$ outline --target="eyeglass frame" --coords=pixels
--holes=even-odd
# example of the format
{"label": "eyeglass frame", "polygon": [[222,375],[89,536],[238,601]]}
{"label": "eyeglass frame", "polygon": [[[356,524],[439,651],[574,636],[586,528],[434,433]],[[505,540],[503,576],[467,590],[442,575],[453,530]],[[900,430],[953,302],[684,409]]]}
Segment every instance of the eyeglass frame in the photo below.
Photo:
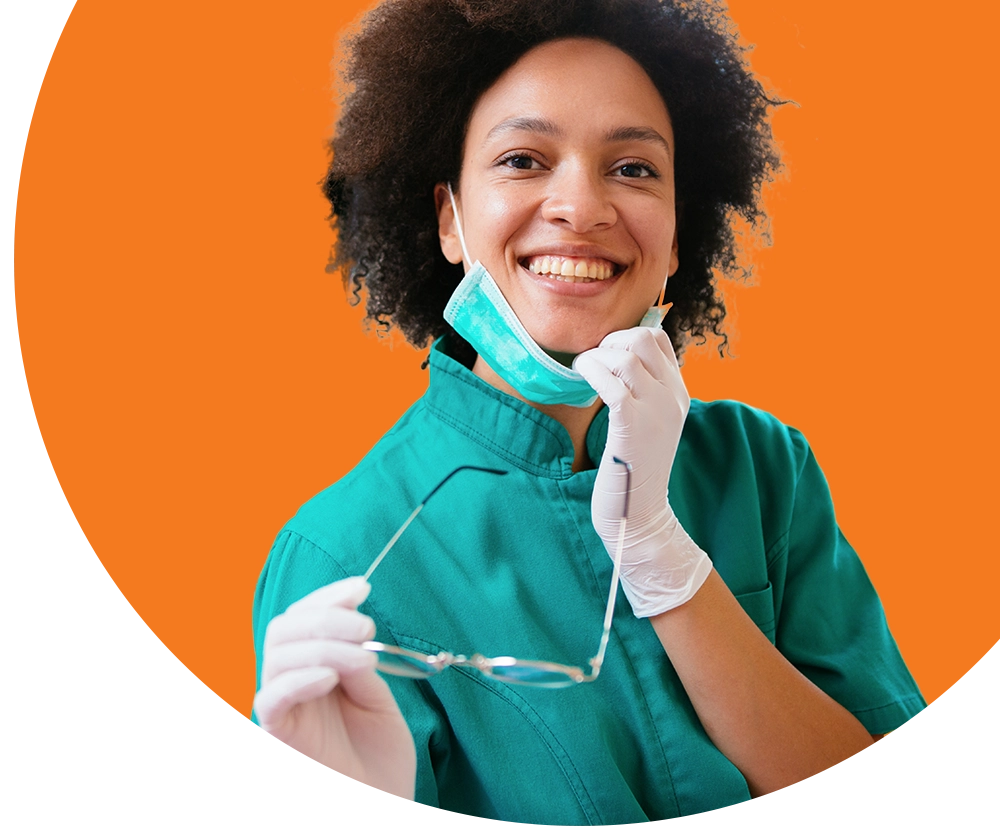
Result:
{"label": "eyeglass frame", "polygon": [[[598,652],[588,661],[589,673],[580,667],[545,661],[525,660],[506,656],[490,658],[478,653],[468,657],[443,651],[434,656],[374,641],[362,642],[361,647],[367,651],[401,657],[423,664],[430,672],[426,674],[414,674],[388,669],[380,663],[378,670],[386,674],[417,679],[426,679],[436,676],[450,666],[465,666],[473,668],[500,682],[544,688],[567,688],[597,680],[603,664],[610,635],[620,578],[621,562],[627,519],[632,467],[629,463],[613,456],[613,461],[625,467],[626,477],[623,511],[620,521],[616,552],[613,561],[612,577]],[[460,471],[473,470],[504,476],[507,471],[469,465],[462,465],[449,472],[417,506],[394,534],[364,574],[364,578],[367,582],[384,558],[434,494],[450,479]],[[565,675],[566,680],[539,683],[496,674],[493,668],[508,668],[517,666],[536,669],[542,672]]]}

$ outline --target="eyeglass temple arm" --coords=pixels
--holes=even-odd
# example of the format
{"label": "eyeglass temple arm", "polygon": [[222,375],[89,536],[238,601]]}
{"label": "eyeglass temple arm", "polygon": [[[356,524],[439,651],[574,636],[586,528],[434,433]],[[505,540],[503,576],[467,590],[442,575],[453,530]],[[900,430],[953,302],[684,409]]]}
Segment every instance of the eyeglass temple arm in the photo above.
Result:
{"label": "eyeglass temple arm", "polygon": [[392,537],[365,573],[363,578],[367,581],[383,559],[395,544],[409,525],[416,517],[434,494],[450,479],[457,473],[464,470],[474,470],[497,475],[506,475],[507,471],[468,465],[458,467],[445,476],[428,494],[417,506]]}
{"label": "eyeglass temple arm", "polygon": [[440,481],[421,502],[420,507],[427,503],[434,494],[449,480],[460,471],[467,470],[472,470],[484,472],[497,475],[506,475],[508,471],[469,465],[462,465],[453,470]]}
{"label": "eyeglass temple arm", "polygon": [[596,679],[602,666],[609,638],[620,576],[621,563],[627,519],[630,489],[631,464],[613,456],[613,462],[624,465],[626,473],[626,485],[623,514],[620,520],[618,538],[613,568],[613,573],[605,615],[603,630],[597,654],[590,662],[592,671],[588,678],[590,680]]}

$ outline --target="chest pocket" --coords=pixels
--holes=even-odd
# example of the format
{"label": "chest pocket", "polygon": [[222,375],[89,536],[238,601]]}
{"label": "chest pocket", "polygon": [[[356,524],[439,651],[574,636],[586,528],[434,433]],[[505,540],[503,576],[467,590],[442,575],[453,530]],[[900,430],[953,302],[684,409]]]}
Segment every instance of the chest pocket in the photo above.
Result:
{"label": "chest pocket", "polygon": [[775,634],[776,624],[771,583],[763,589],[758,591],[740,594],[735,597],[743,609],[771,643],[775,644]]}

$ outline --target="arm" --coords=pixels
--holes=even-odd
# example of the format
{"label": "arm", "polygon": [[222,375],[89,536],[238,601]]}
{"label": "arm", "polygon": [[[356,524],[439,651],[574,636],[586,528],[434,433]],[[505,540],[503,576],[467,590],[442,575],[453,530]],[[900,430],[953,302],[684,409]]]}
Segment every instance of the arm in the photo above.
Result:
{"label": "arm", "polygon": [[768,793],[826,769],[873,743],[861,722],[802,675],[775,648],[748,617],[715,570],[688,602],[651,618],[652,626],[679,676],[705,730],[714,743],[746,777],[752,796]]}
{"label": "arm", "polygon": [[757,629],[713,568],[707,555],[692,541],[674,516],[668,497],[669,475],[690,402],[669,340],[663,331],[634,329],[609,335],[599,348],[580,355],[574,365],[593,384],[609,408],[609,434],[593,497],[594,524],[609,550],[613,551],[626,480],[612,460],[614,455],[633,464],[625,547],[622,558],[622,586],[637,616],[649,618],[711,740],[744,774],[753,795],[769,792],[818,772],[871,744],[871,738],[858,720],[800,673]]}

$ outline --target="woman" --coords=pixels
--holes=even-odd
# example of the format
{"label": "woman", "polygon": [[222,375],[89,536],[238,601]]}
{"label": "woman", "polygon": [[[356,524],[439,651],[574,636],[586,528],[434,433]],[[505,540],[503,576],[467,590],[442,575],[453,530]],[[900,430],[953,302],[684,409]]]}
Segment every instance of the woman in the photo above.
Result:
{"label": "woman", "polygon": [[[777,163],[765,117],[771,102],[747,71],[730,23],[713,4],[669,4],[652,0],[517,2],[402,0],[378,7],[355,40],[347,80],[354,85],[340,120],[327,187],[339,235],[336,261],[367,294],[369,318],[398,326],[417,345],[432,337],[430,389],[348,476],[310,501],[280,533],[261,577],[254,608],[260,675],[254,714],[265,729],[326,765],[385,790],[460,812],[532,823],[615,824],[700,812],[772,791],[839,762],[905,721],[925,705],[896,648],[864,569],[837,528],[824,478],[801,435],[764,414],[732,402],[689,402],[675,356],[690,337],[720,331],[724,309],[714,293],[712,270],[737,271],[730,219],[762,222],[758,193]],[[393,653],[513,655],[515,680],[538,680],[539,660],[580,681],[558,689],[498,681],[464,662],[425,680],[376,674],[375,638]],[[600,622],[615,574],[612,556],[620,560],[625,602],[617,604],[605,653]],[[458,465],[481,468],[447,479]],[[390,537],[399,545],[380,559]]]}

